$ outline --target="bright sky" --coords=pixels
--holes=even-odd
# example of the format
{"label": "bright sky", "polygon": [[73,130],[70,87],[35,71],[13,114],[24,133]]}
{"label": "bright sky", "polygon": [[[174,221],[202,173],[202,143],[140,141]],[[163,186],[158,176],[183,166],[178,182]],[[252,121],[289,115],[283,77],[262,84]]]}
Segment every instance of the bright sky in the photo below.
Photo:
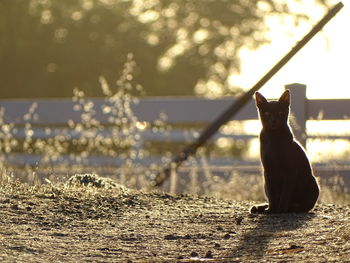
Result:
{"label": "bright sky", "polygon": [[[350,23],[350,3],[343,0],[344,6],[336,16],[296,55],[261,89],[261,92],[269,98],[275,98],[279,96],[283,89],[284,85],[297,82],[307,85],[307,97],[312,99],[321,98],[350,98],[350,33],[349,29]],[[271,28],[271,43],[266,45],[255,51],[245,49],[241,51],[240,55],[242,60],[242,72],[240,76],[235,76],[231,80],[234,85],[247,89],[251,87],[295,45],[325,14],[324,10],[316,7],[311,1],[303,1],[302,7],[310,15],[311,21],[301,23],[296,27],[291,23],[282,24],[276,17],[267,18],[266,22]]]}

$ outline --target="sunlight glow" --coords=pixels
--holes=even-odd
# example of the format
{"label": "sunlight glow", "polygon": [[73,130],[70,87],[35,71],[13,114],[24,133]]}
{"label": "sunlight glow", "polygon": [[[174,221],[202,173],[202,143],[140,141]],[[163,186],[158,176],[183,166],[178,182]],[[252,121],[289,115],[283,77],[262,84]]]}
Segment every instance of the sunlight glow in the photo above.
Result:
{"label": "sunlight glow", "polygon": [[225,148],[232,147],[234,145],[234,141],[232,139],[228,138],[220,138],[216,141],[216,145],[220,148]]}
{"label": "sunlight glow", "polygon": [[[335,135],[350,136],[350,121],[348,120],[344,121],[332,120],[325,120],[321,121],[309,120],[306,124],[306,129],[309,134],[314,135]],[[333,128],[336,127],[336,129]]]}
{"label": "sunlight glow", "polygon": [[[346,33],[350,22],[350,8],[347,4],[343,9],[327,24],[323,30],[319,33],[284,67],[262,88],[262,92],[269,97],[274,97],[282,91],[284,85],[297,82],[302,83],[307,85],[307,98],[350,98],[350,79],[348,75],[350,64],[350,35]],[[266,19],[266,23],[271,26],[270,39],[271,37],[271,44],[267,44],[255,51],[244,48],[240,51],[240,55],[242,62],[242,71],[240,75],[234,75],[229,78],[229,84],[248,89],[262,76],[285,54],[292,48],[295,43],[303,37],[320,18],[324,15],[325,11],[317,8],[313,5],[309,5],[303,2],[304,6],[298,8],[304,8],[309,11],[312,22],[303,22],[296,26],[287,20],[282,23],[275,17],[270,17]]]}
{"label": "sunlight glow", "polygon": [[308,154],[309,158],[313,161],[323,161],[321,162],[332,160],[346,160],[347,162],[347,155],[348,157],[350,152],[349,150],[350,144],[348,140],[343,139],[331,140],[326,140],[317,139],[313,140],[309,140],[307,143]]}
{"label": "sunlight glow", "polygon": [[146,129],[147,127],[147,122],[143,121],[142,122],[138,121],[136,123],[136,128],[137,126],[138,130],[142,130],[141,131]]}
{"label": "sunlight glow", "polygon": [[[350,121],[341,121],[331,120],[319,121],[311,120],[306,123],[306,129],[308,136],[312,136],[307,140],[306,150],[311,161],[316,162],[330,160],[346,160],[350,154],[350,142],[347,136],[350,136]],[[222,128],[221,132],[228,134],[246,134],[258,136],[261,130],[261,123],[257,120],[247,120],[249,121],[233,122]],[[253,139],[249,141],[249,145],[245,157],[249,159],[259,159],[259,139]],[[313,136],[324,136],[314,140]],[[328,136],[333,136],[333,138],[327,137]],[[340,136],[338,137],[334,138],[334,136]]]}
{"label": "sunlight glow", "polygon": [[196,44],[200,44],[204,42],[209,36],[209,31],[205,29],[200,29],[196,31],[193,36],[193,39]]}

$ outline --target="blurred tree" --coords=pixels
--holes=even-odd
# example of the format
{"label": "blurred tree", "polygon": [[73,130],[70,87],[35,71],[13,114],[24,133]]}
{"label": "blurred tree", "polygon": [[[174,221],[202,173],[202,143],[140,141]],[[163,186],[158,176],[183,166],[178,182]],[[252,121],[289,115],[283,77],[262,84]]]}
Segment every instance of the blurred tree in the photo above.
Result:
{"label": "blurred tree", "polygon": [[[117,80],[128,53],[133,53],[138,66],[130,80],[140,83],[148,95],[187,95],[211,93],[218,95],[231,94],[236,90],[229,86],[227,80],[228,76],[234,72],[239,72],[239,62],[237,53],[242,46],[257,47],[268,40],[264,33],[269,29],[263,24],[266,14],[289,14],[288,1],[268,0],[200,0],[82,0],[0,0],[0,83],[1,89],[0,98],[25,97],[71,97],[73,87],[77,86],[89,96],[101,96],[98,80],[99,76],[103,76],[111,83]],[[306,16],[300,14],[291,14],[296,21]],[[326,0],[317,0],[324,5]]]}

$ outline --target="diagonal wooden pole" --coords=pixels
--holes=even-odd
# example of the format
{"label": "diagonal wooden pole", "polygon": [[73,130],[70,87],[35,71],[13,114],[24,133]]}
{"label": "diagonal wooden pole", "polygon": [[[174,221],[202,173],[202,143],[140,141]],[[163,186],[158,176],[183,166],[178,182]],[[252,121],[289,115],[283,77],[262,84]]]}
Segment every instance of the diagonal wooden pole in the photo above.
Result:
{"label": "diagonal wooden pole", "polygon": [[337,14],[344,6],[341,1],[328,11],[328,12],[298,43],[272,68],[249,90],[245,93],[234,103],[228,108],[202,132],[198,139],[184,148],[179,154],[175,156],[172,160],[164,169],[154,176],[151,183],[151,187],[157,187],[162,185],[166,179],[168,179],[170,175],[170,171],[173,167],[178,168],[191,154],[195,153],[197,149],[205,143],[211,136],[215,134],[220,127],[227,122],[249,101],[256,91],[257,91],[269,80],[303,47]]}

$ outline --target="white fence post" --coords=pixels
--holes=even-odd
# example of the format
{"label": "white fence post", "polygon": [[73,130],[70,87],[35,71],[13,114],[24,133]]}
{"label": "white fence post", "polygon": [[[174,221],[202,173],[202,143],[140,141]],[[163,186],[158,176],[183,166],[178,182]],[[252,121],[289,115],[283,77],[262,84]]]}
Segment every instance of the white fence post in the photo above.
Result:
{"label": "white fence post", "polygon": [[307,115],[307,108],[306,89],[306,85],[297,83],[292,83],[294,84],[289,84],[285,86],[285,89],[289,89],[291,93],[291,111],[295,119],[294,118],[295,121],[292,126],[295,136],[300,143],[305,147],[306,145],[307,134],[306,133],[306,122],[308,118]]}

